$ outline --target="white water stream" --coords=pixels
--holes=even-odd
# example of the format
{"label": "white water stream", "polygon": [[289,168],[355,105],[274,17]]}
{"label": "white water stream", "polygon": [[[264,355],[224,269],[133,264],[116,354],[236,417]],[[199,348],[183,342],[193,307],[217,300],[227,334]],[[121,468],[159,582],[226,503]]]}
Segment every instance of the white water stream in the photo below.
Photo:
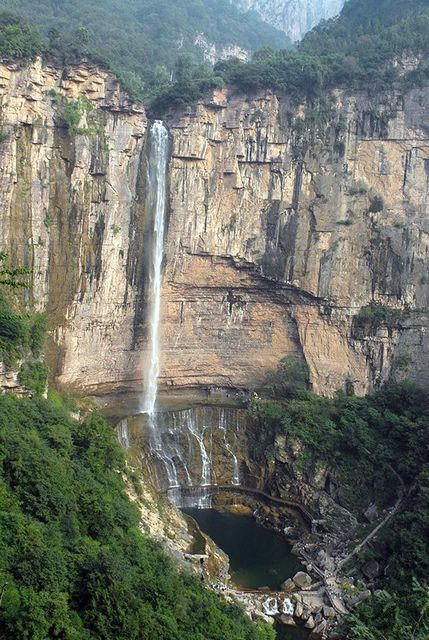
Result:
{"label": "white water stream", "polygon": [[[211,425],[206,419],[205,411],[200,425],[192,409],[167,414],[157,413],[156,408],[158,379],[160,370],[159,335],[161,308],[162,271],[165,225],[167,176],[169,144],[168,132],[161,121],[155,121],[150,129],[148,149],[147,188],[147,208],[149,219],[153,220],[152,245],[148,275],[148,331],[149,355],[141,404],[141,413],[147,414],[151,452],[161,463],[164,477],[168,484],[170,499],[177,504],[181,504],[181,486],[194,486],[190,470],[195,463],[200,465],[201,475],[195,486],[200,490],[188,503],[202,508],[211,507],[210,485],[216,483],[213,470],[212,453],[212,428],[219,428],[223,436],[224,446],[233,461],[232,485],[240,484],[238,459],[235,454],[227,430],[232,424],[227,416],[227,411],[221,409],[217,424]],[[130,446],[127,424],[121,423],[119,437],[125,449]],[[205,441],[209,436],[211,445],[208,450]],[[198,453],[194,453],[195,449],[196,442]]]}
{"label": "white water stream", "polygon": [[161,302],[162,268],[165,224],[166,190],[168,152],[169,143],[167,130],[161,121],[155,121],[151,127],[149,141],[149,158],[147,174],[148,196],[148,210],[154,221],[151,262],[149,272],[149,302],[148,309],[149,331],[149,364],[142,405],[142,413],[148,414],[150,420],[153,420],[155,409],[157,393],[157,384],[159,373],[159,333]]}

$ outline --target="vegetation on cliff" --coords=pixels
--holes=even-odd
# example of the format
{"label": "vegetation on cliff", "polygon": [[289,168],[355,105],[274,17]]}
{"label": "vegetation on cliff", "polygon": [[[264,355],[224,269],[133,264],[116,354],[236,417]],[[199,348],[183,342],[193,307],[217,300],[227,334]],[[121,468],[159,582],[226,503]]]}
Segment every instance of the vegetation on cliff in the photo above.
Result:
{"label": "vegetation on cliff", "polygon": [[38,54],[42,51],[42,40],[37,30],[32,26],[28,24],[21,18],[11,14],[5,13],[0,13],[0,57],[13,58],[25,58],[32,57]]}
{"label": "vegetation on cliff", "polygon": [[[65,3],[54,0],[3,0],[2,9],[14,12],[37,26],[45,39],[45,46],[63,62],[74,61],[83,54],[90,54],[93,58],[109,65],[140,100],[148,97],[161,88],[169,84],[178,56],[183,54],[192,56],[194,63],[201,68],[199,74],[203,73],[203,49],[195,44],[198,36],[207,43],[222,46],[235,45],[250,52],[267,45],[278,48],[287,46],[288,40],[284,34],[263,22],[256,14],[242,14],[227,0],[177,0],[173,3],[167,0],[105,0],[101,3],[94,0],[69,0]],[[205,76],[210,74],[210,66],[204,69]]]}
{"label": "vegetation on cliff", "polygon": [[[2,7],[20,14],[38,26],[45,37],[44,48],[64,64],[88,55],[110,66],[122,80],[135,99],[151,101],[153,110],[159,113],[173,106],[194,102],[208,89],[228,83],[243,91],[250,92],[268,88],[302,99],[313,99],[332,87],[343,86],[356,89],[388,89],[396,82],[405,87],[426,81],[429,76],[429,8],[425,0],[406,1],[394,0],[348,0],[339,18],[326,21],[308,33],[295,49],[285,48],[281,35],[260,21],[255,14],[241,15],[227,0],[180,2],[173,4],[150,0],[128,0],[120,6],[112,0],[99,4],[77,0],[59,5],[49,0],[6,0]],[[9,16],[7,26],[0,30],[0,55],[32,56],[41,50],[41,40],[33,28]],[[235,58],[218,62],[213,68],[203,61],[201,50],[195,43],[198,36],[218,45],[236,44],[255,53],[251,62],[245,63]],[[415,58],[410,70],[406,73],[399,63],[404,56]]]}
{"label": "vegetation on cliff", "polygon": [[[294,49],[276,51],[268,47],[257,52],[248,64],[235,59],[218,62],[215,66],[211,78],[213,82],[226,82],[245,92],[253,92],[266,87],[292,96],[298,99],[313,99],[332,87],[343,86],[348,88],[378,90],[390,88],[395,81],[404,86],[410,86],[429,79],[429,68],[427,57],[429,50],[429,8],[424,0],[413,2],[402,2],[398,0],[349,0],[345,5],[340,17],[324,22],[306,35],[301,43]],[[172,84],[161,91],[155,104],[161,110],[167,108],[169,104],[177,104],[179,78],[173,78]],[[401,76],[401,64],[397,64],[404,55],[417,57],[413,70]],[[205,88],[196,74],[193,87]],[[189,92],[190,101],[195,98]]]}
{"label": "vegetation on cliff", "polygon": [[303,477],[311,477],[313,470],[321,465],[329,470],[328,490],[337,502],[365,521],[363,514],[370,503],[377,505],[379,511],[390,510],[401,495],[400,507],[387,526],[381,529],[369,548],[365,548],[359,553],[362,563],[374,558],[385,568],[384,575],[379,576],[377,586],[384,590],[359,609],[355,617],[348,622],[348,638],[355,640],[414,640],[426,638],[429,631],[429,544],[429,401],[426,391],[408,383],[385,388],[370,397],[360,398],[340,394],[334,399],[318,397],[306,390],[304,384],[287,386],[278,382],[275,388],[287,390],[281,401],[257,402],[253,409],[268,431],[286,435],[286,447],[294,447],[296,457],[294,464]]}
{"label": "vegetation on cliff", "polygon": [[397,63],[402,56],[424,56],[417,68],[407,80],[414,82],[419,78],[427,79],[429,75],[427,56],[429,52],[429,6],[424,0],[403,2],[399,0],[349,0],[345,5],[340,17],[324,22],[306,35],[295,52],[284,51],[276,52],[268,50],[256,55],[254,60],[246,65],[237,65],[230,70],[230,80],[246,91],[268,86],[275,89],[313,97],[323,90],[336,86],[345,86],[353,88],[390,88],[392,83],[399,80],[402,69]]}

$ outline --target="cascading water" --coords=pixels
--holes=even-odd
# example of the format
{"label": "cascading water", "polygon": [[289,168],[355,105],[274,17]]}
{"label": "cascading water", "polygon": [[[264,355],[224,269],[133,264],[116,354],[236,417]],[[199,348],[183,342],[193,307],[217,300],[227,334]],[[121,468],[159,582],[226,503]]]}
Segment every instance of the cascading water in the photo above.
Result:
{"label": "cascading water", "polygon": [[[147,415],[148,435],[152,458],[162,464],[155,464],[159,488],[168,488],[170,499],[178,505],[187,504],[204,508],[211,507],[210,485],[216,482],[212,461],[213,433],[217,429],[221,430],[224,447],[233,462],[232,485],[240,483],[238,461],[228,438],[231,421],[224,410],[218,413],[209,409],[196,412],[192,409],[170,413],[156,412],[157,386],[160,367],[159,348],[159,333],[161,306],[162,269],[165,223],[167,170],[169,143],[168,132],[161,121],[155,121],[150,129],[149,140],[149,159],[147,173],[147,209],[153,222],[152,249],[150,257],[148,294],[149,360],[140,412]],[[181,491],[181,487],[197,487],[197,493],[189,500],[183,497]],[[119,436],[124,446],[129,448],[129,437],[123,426],[119,429]],[[210,439],[211,445],[208,450],[207,443]]]}
{"label": "cascading water", "polygon": [[[221,408],[219,418],[219,428],[223,430],[224,440],[225,447],[232,457],[234,465],[233,469],[232,484],[236,486],[240,485],[240,479],[238,459],[231,445],[228,441],[227,420],[227,411],[223,408]],[[236,413],[236,420],[235,439],[239,428],[238,419],[238,412],[234,412]]]}
{"label": "cascading water", "polygon": [[149,158],[147,174],[148,204],[148,209],[154,220],[151,262],[149,273],[149,306],[148,310],[150,358],[142,406],[142,413],[149,415],[149,420],[153,420],[155,409],[157,393],[157,382],[159,374],[159,332],[161,301],[162,269],[165,223],[167,166],[169,141],[168,132],[161,121],[155,121],[151,127],[149,139]]}
{"label": "cascading water", "polygon": [[151,447],[153,472],[157,479],[157,485],[160,490],[167,491],[171,501],[178,506],[210,508],[212,504],[213,486],[220,485],[238,486],[241,482],[238,457],[239,445],[238,437],[241,421],[245,420],[245,411],[240,409],[208,406],[171,411],[156,412],[156,433],[152,436],[148,434]]}
{"label": "cascading water", "polygon": [[117,427],[117,431],[118,439],[120,443],[125,450],[128,450],[130,446],[130,440],[128,428],[128,419],[124,418]]}
{"label": "cascading water", "polygon": [[162,268],[165,225],[166,191],[168,152],[169,143],[168,132],[161,121],[155,121],[151,128],[149,138],[149,159],[147,173],[147,202],[149,215],[153,218],[153,232],[152,249],[149,273],[149,298],[148,313],[149,335],[149,365],[147,373],[141,412],[147,414],[151,435],[151,450],[164,464],[170,488],[179,486],[176,468],[172,459],[164,453],[161,439],[157,430],[155,413],[157,393],[157,385],[159,373],[159,333],[161,302]]}
{"label": "cascading water", "polygon": [[207,488],[211,484],[213,472],[212,471],[212,460],[207,451],[204,440],[205,425],[204,424],[200,432],[196,423],[195,416],[192,410],[188,410],[186,413],[187,416],[186,425],[190,433],[197,441],[200,449],[201,461],[201,478],[199,495],[195,497],[194,504],[200,508],[211,508],[211,496]]}

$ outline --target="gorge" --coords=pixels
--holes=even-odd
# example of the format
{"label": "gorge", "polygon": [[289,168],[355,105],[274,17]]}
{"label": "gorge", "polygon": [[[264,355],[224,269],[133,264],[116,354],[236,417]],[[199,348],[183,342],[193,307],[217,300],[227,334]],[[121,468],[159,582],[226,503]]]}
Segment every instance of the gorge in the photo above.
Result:
{"label": "gorge", "polygon": [[[425,589],[425,511],[427,453],[428,249],[427,204],[429,189],[428,82],[393,83],[371,93],[351,83],[298,99],[296,94],[213,83],[194,101],[173,102],[161,117],[133,101],[110,71],[88,59],[66,65],[48,57],[0,63],[0,220],[1,260],[28,277],[28,287],[12,286],[2,300],[3,331],[23,336],[23,347],[2,358],[0,387],[24,397],[3,398],[2,465],[8,488],[26,487],[15,502],[9,496],[2,504],[36,511],[35,532],[59,511],[57,536],[76,565],[54,601],[84,612],[82,635],[64,635],[64,640],[113,639],[138,609],[140,618],[124,638],[136,640],[147,623],[150,639],[194,640],[192,598],[212,604],[195,607],[200,631],[211,611],[209,640],[271,640],[273,618],[299,630],[305,625],[314,638],[335,637],[337,623],[364,601],[377,612],[379,587],[416,594]],[[203,528],[182,515],[180,509],[202,519],[212,511],[245,538],[245,515],[284,545],[291,573],[258,585],[229,581],[227,559]],[[105,610],[120,613],[104,636],[98,602],[87,595],[99,585],[113,585]],[[229,607],[239,602],[257,624],[217,635],[229,613],[246,627],[245,614]],[[396,61],[398,78],[419,69],[420,61],[408,53]],[[41,464],[31,452],[41,447],[55,498],[46,494]],[[170,560],[157,555],[156,539],[185,572],[172,579]],[[44,352],[37,340],[38,321],[49,323]],[[57,476],[77,494],[63,499],[55,484]],[[411,604],[417,630],[428,608]],[[49,372],[49,393],[43,379],[30,387],[44,366]],[[11,630],[17,609],[12,592],[8,613]],[[275,557],[267,572],[287,571]],[[55,584],[56,568],[48,576]]]}

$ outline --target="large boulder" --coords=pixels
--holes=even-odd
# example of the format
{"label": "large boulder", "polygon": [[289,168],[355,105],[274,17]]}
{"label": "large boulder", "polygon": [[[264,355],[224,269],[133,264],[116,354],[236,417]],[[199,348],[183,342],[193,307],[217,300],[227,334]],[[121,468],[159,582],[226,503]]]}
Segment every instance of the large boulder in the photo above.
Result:
{"label": "large boulder", "polygon": [[322,637],[327,627],[327,622],[326,620],[322,620],[319,624],[315,626],[310,635],[311,640],[318,638],[317,639]]}
{"label": "large boulder", "polygon": [[280,623],[289,626],[296,626],[293,616],[292,616],[282,613],[277,619]]}
{"label": "large boulder", "polygon": [[281,584],[281,590],[287,593],[290,593],[296,590],[298,588],[293,580],[289,578]]}
{"label": "large boulder", "polygon": [[311,586],[312,582],[312,580],[309,574],[301,571],[296,573],[293,579],[294,584],[300,589],[307,589]]}

